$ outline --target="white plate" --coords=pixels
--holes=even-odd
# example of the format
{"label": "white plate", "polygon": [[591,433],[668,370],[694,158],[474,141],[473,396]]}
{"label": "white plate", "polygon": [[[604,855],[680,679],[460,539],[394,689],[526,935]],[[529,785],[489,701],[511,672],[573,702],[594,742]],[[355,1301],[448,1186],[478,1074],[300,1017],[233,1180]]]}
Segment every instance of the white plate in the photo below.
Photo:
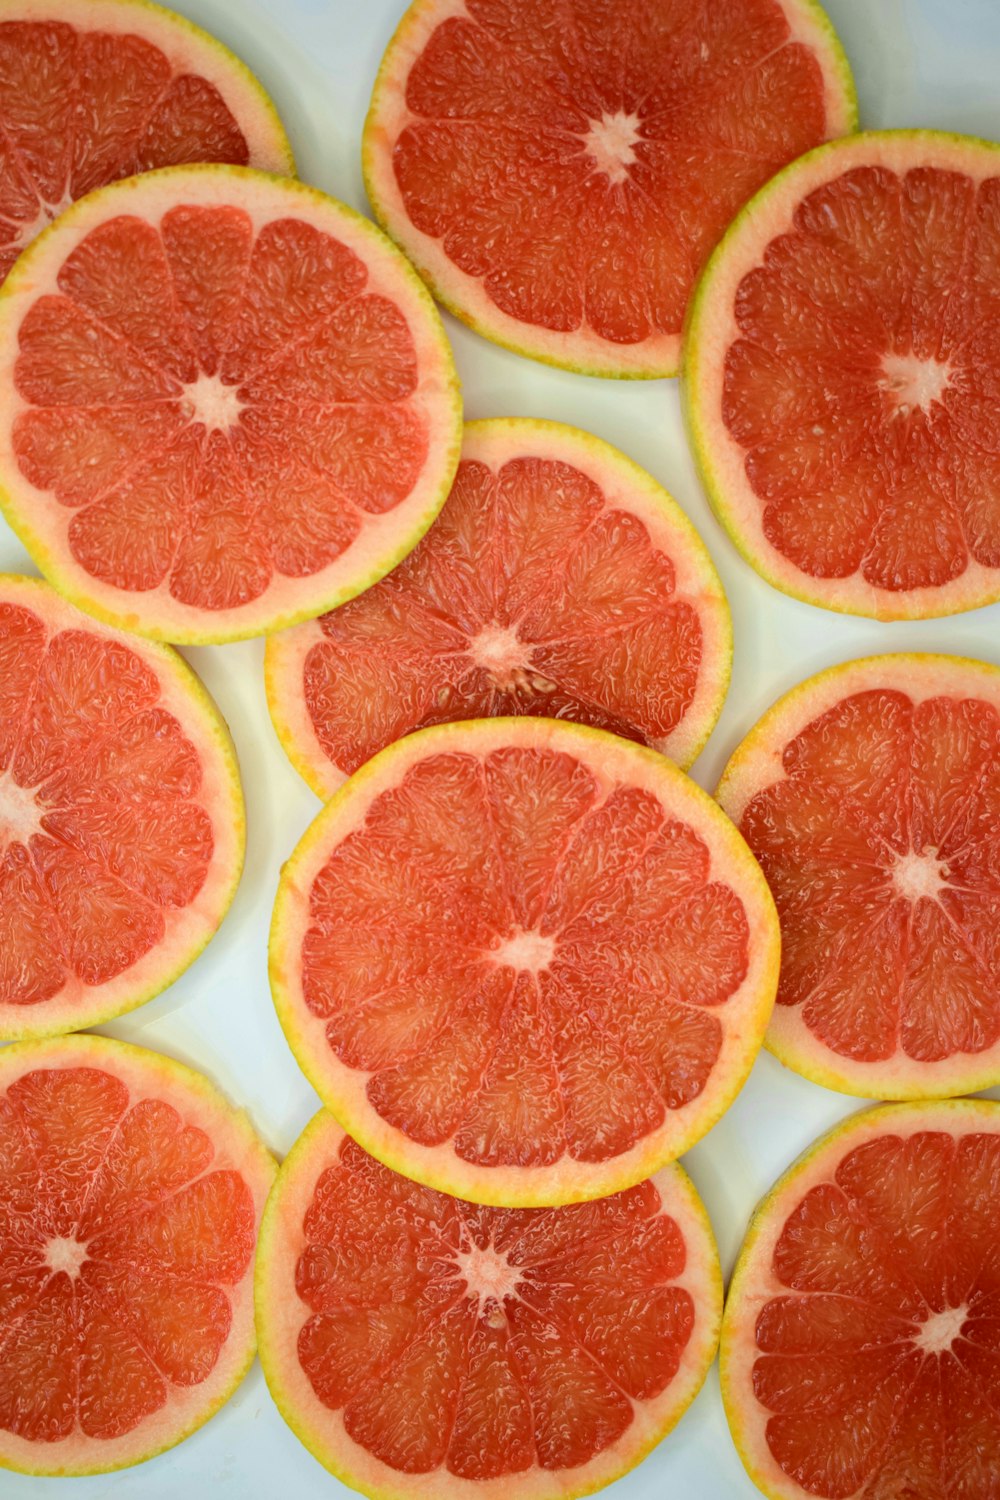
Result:
{"label": "white plate", "polygon": [[[719,724],[693,772],[711,790],[732,750],[768,704],[793,684],[829,664],[867,653],[910,649],[952,652],[1000,661],[1000,605],[942,621],[884,624],[838,616],[789,599],[769,587],[741,560],[706,506],[686,447],[674,382],[606,382],[546,368],[496,348],[448,318],[469,416],[529,415],[569,421],[609,439],[649,469],[688,511],[716,561],[731,602],[736,640],[732,689]],[[272,730],[263,697],[261,642],[185,651],[216,698],[237,741],[248,805],[248,861],[241,888],[221,932],[195,966],[163,996],[103,1031],[174,1055],[205,1072],[248,1110],[266,1141],[282,1155],[318,1105],[287,1049],[271,1006],[266,975],[266,938],[278,869],[319,806],[286,761]],[[223,39],[254,68],[276,101],[289,129],[302,177],[367,212],[359,165],[360,132],[377,63],[403,7],[403,0],[175,0],[175,7]],[[865,126],[933,126],[1000,138],[1000,7],[992,0],[826,0],[852,63]],[[202,1431],[170,1453],[132,1471],[67,1483],[2,1474],[3,1500],[69,1500],[194,1500],[311,1500],[350,1493],[318,1465],[285,1427],[256,1366],[236,1396]],[[708,1206],[728,1274],[754,1204],[779,1173],[815,1136],[856,1107],[853,1101],[805,1082],[762,1055],[737,1103],[685,1161]],[[714,1369],[705,1388],[672,1435],[636,1470],[609,1490],[616,1500],[752,1500],[758,1493],[745,1475],[728,1435]],[[0,570],[35,572],[19,543],[0,520]]]}

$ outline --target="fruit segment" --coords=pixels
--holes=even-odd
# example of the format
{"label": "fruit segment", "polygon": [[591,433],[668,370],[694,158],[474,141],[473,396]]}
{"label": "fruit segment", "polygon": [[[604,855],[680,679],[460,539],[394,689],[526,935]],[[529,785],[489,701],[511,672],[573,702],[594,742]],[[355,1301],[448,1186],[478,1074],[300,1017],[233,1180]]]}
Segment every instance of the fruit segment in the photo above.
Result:
{"label": "fruit segment", "polygon": [[221,641],[260,633],[342,603],[381,576],[414,545],[441,505],[454,474],[460,427],[457,385],[443,328],[419,281],[383,236],[349,209],[311,189],[232,166],[170,169],[114,185],[75,207],[9,279],[0,326],[0,345],[12,362],[14,382],[0,394],[0,422],[11,448],[1,464],[6,515],[40,566],[65,594],[97,616],[158,639]]}
{"label": "fruit segment", "polygon": [[345,1482],[371,1495],[469,1496],[484,1492],[545,1500],[591,1492],[632,1467],[674,1425],[699,1388],[715,1351],[722,1283],[708,1220],[686,1176],[676,1165],[614,1197],[554,1210],[488,1209],[418,1186],[373,1160],[322,1111],[289,1153],[265,1212],[257,1264],[256,1297],[261,1356],[270,1389],[285,1419],[318,1460]]}
{"label": "fruit segment", "polygon": [[610,6],[585,0],[415,0],[399,25],[376,82],[364,137],[365,180],[375,212],[446,305],[485,336],[535,358],[593,374],[644,377],[676,374],[684,315],[694,280],[735,211],[780,167],[809,148],[854,128],[856,109],[849,69],[830,24],[813,0],[624,1]]}
{"label": "fruit segment", "polygon": [[851,1117],[809,1150],[776,1185],[755,1214],[730,1286],[722,1338],[722,1389],[733,1437],[751,1478],[771,1500],[843,1500],[856,1494],[989,1495],[995,1486],[1000,1450],[995,1418],[1000,1209],[1000,1105],[980,1099],[879,1108]]}
{"label": "fruit segment", "polygon": [[507,715],[539,715],[580,721],[651,745],[685,767],[695,758],[716,719],[728,681],[732,634],[725,599],[710,559],[683,514],[647,474],[597,437],[559,424],[522,418],[467,423],[459,469],[446,506],[425,539],[385,580],[340,609],[268,641],[266,669],[270,711],[288,754],[320,796],[327,797],[370,756],[406,733],[435,723]]}
{"label": "fruit segment", "polygon": [[500,718],[431,728],[392,745],[356,774],[318,817],[283,872],[272,926],[270,975],[279,1016],[300,1064],[339,1119],[380,1159],[430,1185],[487,1203],[544,1204],[591,1198],[640,1179],[698,1139],[729,1103],[747,1074],[770,1011],[778,963],[776,919],[763,879],[734,828],[687,778],[655,753],[593,729],[550,720]]}
{"label": "fruit segment", "polygon": [[192,962],[219,925],[232,898],[242,865],[244,818],[237,766],[225,726],[195,676],[170,649],[137,642],[90,621],[35,579],[0,577],[0,1037],[28,1037],[81,1028],[113,1017],[158,993]]}
{"label": "fruit segment", "polygon": [[977,1091],[1000,1080],[1000,946],[997,939],[1000,883],[995,837],[1000,806],[1000,670],[987,664],[947,657],[899,655],[848,663],[808,680],[774,706],[738,748],[725,772],[717,794],[761,863],[778,908],[783,940],[781,979],[767,1044],[786,1064],[826,1085],[870,1097],[907,1098]]}
{"label": "fruit segment", "polygon": [[200,1075],[155,1054],[101,1037],[75,1037],[9,1047],[0,1054],[0,1315],[0,1465],[35,1474],[93,1474],[139,1462],[178,1442],[206,1421],[231,1393],[249,1365],[254,1349],[250,1273],[260,1212],[276,1169],[242,1115],[237,1115]]}

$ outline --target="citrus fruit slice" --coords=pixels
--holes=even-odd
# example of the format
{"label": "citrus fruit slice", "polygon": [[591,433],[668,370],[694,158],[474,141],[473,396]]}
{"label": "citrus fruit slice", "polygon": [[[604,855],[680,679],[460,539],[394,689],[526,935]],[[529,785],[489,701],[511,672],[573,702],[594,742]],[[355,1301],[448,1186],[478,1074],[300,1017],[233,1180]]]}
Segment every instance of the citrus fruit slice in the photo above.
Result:
{"label": "citrus fruit slice", "polygon": [[751,1478],[771,1500],[919,1497],[982,1500],[995,1494],[1000,1476],[1000,1426],[997,1421],[997,1317],[1000,1277],[1000,1105],[982,1099],[885,1106],[854,1115],[820,1140],[784,1174],[756,1211],[730,1285],[722,1334],[721,1370],[723,1398],[735,1443]]}
{"label": "citrus fruit slice", "polygon": [[693,302],[686,348],[686,404],[693,447],[714,508],[742,554],[769,582],[787,593],[827,608],[886,619],[938,616],[1000,600],[1000,438],[995,395],[1000,379],[1000,302],[995,281],[1000,248],[1000,148],[979,140],[927,131],[869,133],[824,147],[795,163],[762,190],[728,231],[705,271]]}
{"label": "citrus fruit slice", "polygon": [[477,1202],[529,1206],[594,1198],[640,1181],[702,1136],[736,1095],[751,1067],[772,1007],[778,968],[778,925],[765,881],[737,831],[701,789],[657,753],[593,728],[548,719],[502,718],[432,727],[395,743],[366,764],[321,811],[283,870],[272,922],[270,975],[279,1018],[303,1071],[348,1132],[376,1157],[416,1180]]}
{"label": "citrus fruit slice", "polygon": [[766,1044],[786,1065],[830,1087],[874,1098],[924,1097],[972,1092],[1000,1082],[1000,667],[944,656],[899,655],[849,662],[806,681],[773,706],[733,755],[716,794],[760,861],[777,903],[783,938],[780,984]]}
{"label": "citrus fruit slice", "polygon": [[306,1129],[282,1166],[262,1221],[256,1273],[256,1299],[261,1358],[270,1390],[285,1420],[315,1457],[348,1485],[380,1500],[500,1495],[509,1500],[567,1500],[602,1487],[635,1465],[674,1426],[701,1386],[715,1353],[721,1309],[721,1277],[711,1227],[690,1180],[675,1164],[613,1198],[557,1209],[489,1210],[414,1184],[373,1160],[322,1110]]}
{"label": "citrus fruit slice", "polygon": [[255,1354],[251,1270],[257,1225],[276,1167],[250,1126],[201,1075],[165,1057],[105,1037],[75,1036],[39,1043],[19,1044],[0,1050],[0,1466],[32,1474],[92,1474],[135,1464],[179,1442],[207,1421],[233,1392]]}
{"label": "citrus fruit slice", "polygon": [[341,609],[269,640],[265,664],[270,715],[287,753],[317,794],[326,798],[365,761],[393,740],[429,724],[489,716],[532,715],[574,719],[650,744],[685,767],[695,759],[718,717],[728,684],[732,645],[728,606],[710,557],[685,515],[653,478],[604,441],[559,423],[517,418],[467,423],[455,485],[440,517],[413,553],[379,584]]}
{"label": "citrus fruit slice", "polygon": [[650,377],[677,373],[683,316],[696,275],[735,212],[779,167],[818,143],[856,127],[856,105],[848,64],[826,16],[812,0],[571,0],[414,0],[390,44],[377,79],[364,135],[363,162],[368,193],[378,218],[398,240],[443,303],[478,332],[527,356],[595,375]]}
{"label": "citrus fruit slice", "polygon": [[112,181],[155,168],[201,161],[236,163],[283,174],[295,170],[290,147],[272,103],[248,69],[218,41],[182,17],[145,0],[6,0],[0,19],[0,282],[25,246],[75,199]]}
{"label": "citrus fruit slice", "polygon": [[193,961],[219,926],[233,897],[243,863],[245,824],[238,768],[226,727],[199,680],[174,651],[126,637],[81,615],[40,581],[0,574],[0,1038],[40,1036],[94,1025],[131,1009],[164,989]]}
{"label": "citrus fruit slice", "polygon": [[380,231],[345,206],[304,185],[237,167],[201,165],[145,174],[97,191],[73,206],[22,257],[0,292],[0,364],[14,375],[0,390],[0,504],[41,569],[66,595],[97,616],[149,636],[183,642],[228,640],[261,633],[334,607],[380,578],[416,543],[447,496],[458,460],[461,420],[457,381],[441,321],[421,281]]}

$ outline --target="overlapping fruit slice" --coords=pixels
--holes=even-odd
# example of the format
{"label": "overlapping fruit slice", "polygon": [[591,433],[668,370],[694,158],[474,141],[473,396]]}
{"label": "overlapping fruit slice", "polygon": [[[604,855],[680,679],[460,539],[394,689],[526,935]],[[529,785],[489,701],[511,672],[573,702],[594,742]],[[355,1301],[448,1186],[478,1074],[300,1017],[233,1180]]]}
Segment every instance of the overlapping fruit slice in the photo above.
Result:
{"label": "overlapping fruit slice", "polygon": [[650,744],[685,767],[695,758],[718,716],[729,678],[731,630],[724,593],[709,557],[683,513],[649,475],[608,444],[584,432],[546,421],[501,419],[467,424],[458,475],[445,509],[416,550],[379,584],[337,611],[269,640],[266,661],[269,707],[285,749],[321,797],[391,741],[426,725],[488,716],[533,715],[573,719]]}
{"label": "overlapping fruit slice", "polygon": [[309,1125],[282,1167],[262,1223],[255,1283],[262,1364],[272,1393],[285,1419],[314,1455],[346,1483],[376,1497],[504,1495],[509,1500],[566,1500],[601,1487],[637,1463],[674,1424],[697,1392],[715,1353],[721,1297],[719,1266],[708,1220],[689,1180],[676,1165],[612,1198],[553,1210],[486,1209],[414,1184],[373,1160],[323,1111]]}
{"label": "overlapping fruit slice", "polygon": [[1000,472],[997,391],[1000,380],[1000,304],[996,271],[1000,250],[1000,152],[989,143],[929,130],[859,134],[809,154],[767,185],[726,234],[698,286],[687,336],[685,376],[692,441],[713,505],[741,551],[765,578],[785,592],[832,609],[889,619],[945,615],[1000,599]]}
{"label": "overlapping fruit slice", "polygon": [[312,189],[235,166],[178,167],[111,185],[72,207],[9,276],[0,313],[0,361],[14,373],[0,391],[2,505],[8,518],[45,574],[89,612],[158,639],[220,641],[259,633],[334,607],[381,577],[415,544],[447,496],[457,462],[461,427],[456,378],[442,324],[421,282],[382,234],[352,211]]}
{"label": "overlapping fruit slice", "polygon": [[291,150],[273,106],[256,79],[223,45],[182,17],[145,0],[7,0],[0,16],[0,281],[28,243],[76,198],[115,180],[155,168],[201,161],[232,163],[283,174],[293,171]]}
{"label": "overlapping fruit slice", "polygon": [[231,902],[242,867],[245,824],[238,769],[226,727],[202,686],[180,657],[168,648],[130,639],[85,617],[37,580],[0,575],[0,1037],[28,1037],[81,1028],[120,1014],[156,994],[189,965],[215,932]]}
{"label": "overlapping fruit slice", "polygon": [[755,1215],[731,1282],[722,1337],[722,1389],[733,1436],[751,1478],[771,1500],[917,1497],[982,1500],[996,1492],[1000,1467],[1000,1429],[997,1422],[1000,1243],[1000,1105],[980,1099],[884,1107],[855,1115],[821,1140],[782,1177]]}
{"label": "overlapping fruit slice", "polygon": [[828,19],[812,0],[414,0],[387,51],[374,90],[363,143],[366,184],[375,211],[446,305],[485,336],[538,359],[600,375],[653,376],[677,373],[683,316],[695,278],[733,215],[762,184],[793,157],[855,127],[856,108],[849,68]]}
{"label": "overlapping fruit slice", "polygon": [[940,656],[898,655],[847,663],[806,681],[772,708],[737,749],[724,774],[717,796],[753,849],[773,890],[782,928],[781,980],[766,1044],[790,1067],[829,1086],[873,1098],[904,1098],[972,1092],[1000,1081],[1000,669],[988,664]]}
{"label": "overlapping fruit slice", "polygon": [[777,922],[766,884],[736,830],[694,783],[652,751],[594,729],[548,719],[502,718],[435,727],[400,740],[363,767],[320,813],[282,873],[272,926],[270,974],[279,1015],[297,1059],[323,1099],[355,1138],[387,1164],[434,1187],[488,1204],[547,1204],[592,1198],[641,1180],[703,1135],[732,1099],[750,1070],[771,1010],[778,968]]}
{"label": "overlapping fruit slice", "polygon": [[187,1437],[219,1408],[245,1374],[254,1354],[251,1268],[259,1217],[276,1168],[242,1114],[236,1113],[204,1078],[167,1058],[105,1038],[80,1036],[9,1047],[0,1052],[0,1465],[35,1474],[98,1473],[141,1461]]}

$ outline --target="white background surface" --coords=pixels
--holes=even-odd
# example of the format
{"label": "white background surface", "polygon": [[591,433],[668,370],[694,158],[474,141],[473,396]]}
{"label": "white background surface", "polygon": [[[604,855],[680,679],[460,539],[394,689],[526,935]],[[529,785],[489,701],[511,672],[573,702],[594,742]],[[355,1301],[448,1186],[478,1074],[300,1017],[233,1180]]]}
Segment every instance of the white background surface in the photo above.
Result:
{"label": "white background surface", "polygon": [[[828,614],[774,592],[740,559],[707,507],[687,452],[674,382],[605,382],[545,368],[489,345],[447,317],[469,416],[527,415],[564,420],[599,433],[644,465],[678,498],[704,537],[726,585],[735,621],[733,684],[723,716],[692,774],[710,790],[736,744],[775,697],[812,672],[852,656],[906,649],[949,651],[1000,661],[1000,606],[941,621],[886,625]],[[266,939],[279,867],[320,805],[289,766],[271,728],[263,693],[261,641],[184,652],[220,705],[237,742],[248,807],[248,858],[242,886],[224,926],[206,953],[167,993],[103,1031],[166,1052],[204,1071],[249,1111],[262,1136],[281,1156],[318,1105],[289,1052],[272,1009],[266,977]],[[175,7],[221,37],[254,68],[274,98],[289,130],[302,178],[367,211],[359,167],[360,130],[378,61],[403,7],[403,0],[174,0]],[[855,71],[864,126],[937,126],[1000,139],[1000,7],[995,0],[826,0]],[[233,1400],[208,1426],[174,1451],[137,1469],[87,1480],[43,1480],[0,1474],[2,1500],[270,1500],[274,1496],[303,1500],[349,1493],[302,1448],[277,1414],[257,1365]],[[772,1181],[816,1135],[856,1108],[856,1102],[807,1083],[764,1054],[732,1110],[684,1160],[710,1211],[727,1276],[753,1206]],[[616,1500],[750,1500],[758,1493],[745,1476],[727,1433],[714,1368],[705,1388],[673,1434],[637,1470],[611,1488]],[[35,572],[21,546],[0,520],[0,570]]]}

